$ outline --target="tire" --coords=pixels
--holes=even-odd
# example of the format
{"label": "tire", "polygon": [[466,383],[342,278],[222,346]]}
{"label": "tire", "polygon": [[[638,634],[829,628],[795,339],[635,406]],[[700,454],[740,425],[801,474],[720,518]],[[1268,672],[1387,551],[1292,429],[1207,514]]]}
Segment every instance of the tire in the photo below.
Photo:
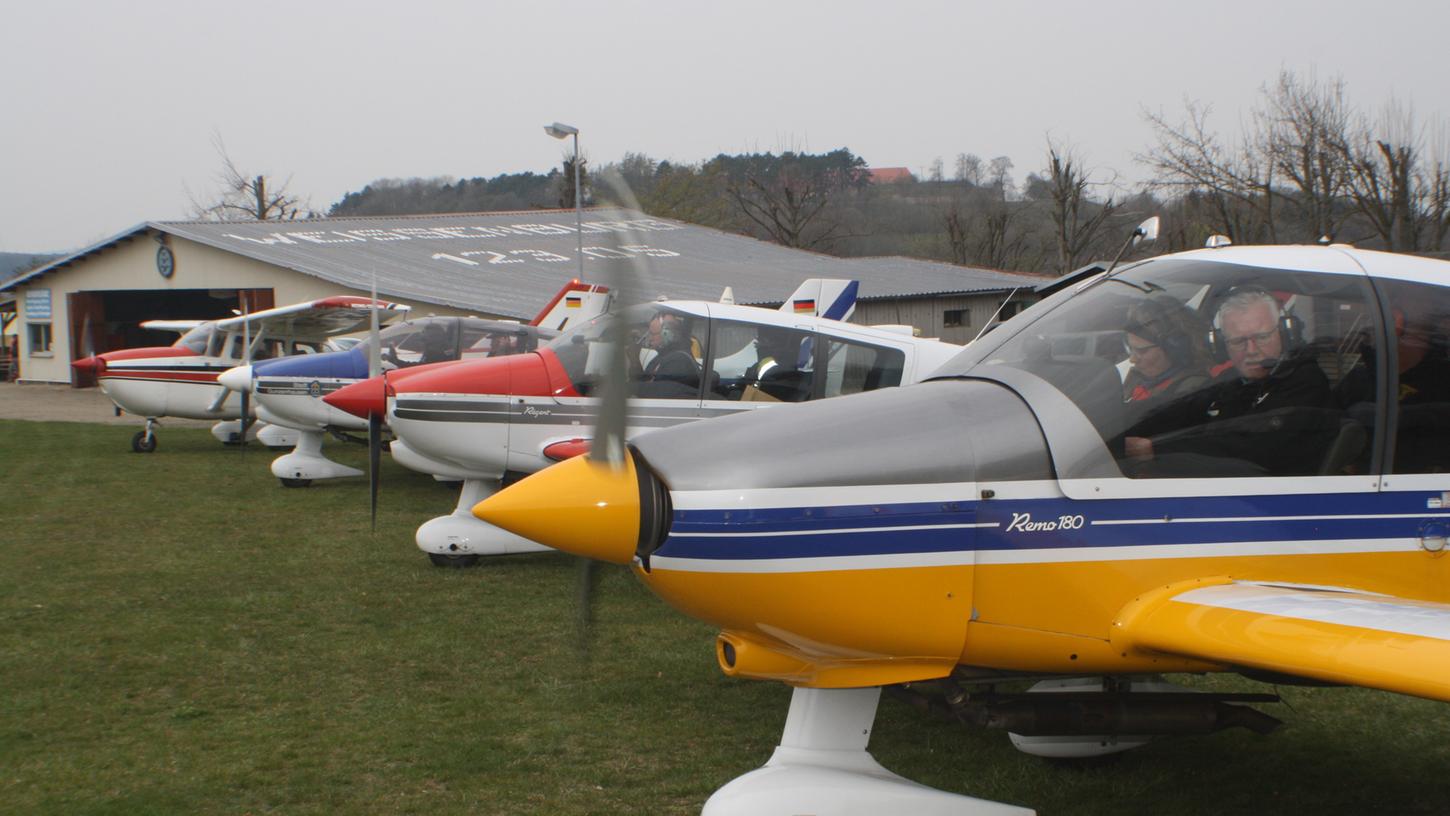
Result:
{"label": "tire", "polygon": [[436,566],[446,568],[465,568],[473,566],[478,563],[480,556],[476,554],[465,554],[459,555],[436,553],[429,553],[430,561]]}
{"label": "tire", "polygon": [[279,478],[279,481],[284,488],[304,488],[309,487],[312,483],[312,479],[292,478]]}
{"label": "tire", "polygon": [[154,434],[150,435],[149,440],[145,431],[138,431],[132,438],[131,443],[132,451],[138,453],[151,453],[155,451],[157,447],[157,436]]}

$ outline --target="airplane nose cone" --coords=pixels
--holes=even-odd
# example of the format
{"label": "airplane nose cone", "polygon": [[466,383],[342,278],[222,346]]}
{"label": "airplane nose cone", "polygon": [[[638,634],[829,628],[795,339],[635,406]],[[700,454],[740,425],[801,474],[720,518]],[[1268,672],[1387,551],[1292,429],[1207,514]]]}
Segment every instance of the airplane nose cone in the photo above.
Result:
{"label": "airplane nose cone", "polygon": [[89,356],[84,358],[78,359],[72,362],[72,367],[80,373],[90,373],[98,371],[102,367],[103,363],[99,356]]}
{"label": "airplane nose cone", "polygon": [[628,564],[633,560],[639,543],[641,520],[640,488],[635,465],[629,456],[621,466],[607,464],[585,457],[578,457],[549,467],[499,492],[474,506],[472,514],[486,522],[548,546],[578,555],[618,564]]}
{"label": "airplane nose cone", "polygon": [[253,377],[253,367],[249,365],[242,365],[229,369],[218,376],[217,383],[229,389],[240,393],[250,390]]}
{"label": "airplane nose cone", "polygon": [[322,398],[324,402],[338,409],[366,419],[371,415],[385,416],[387,403],[386,384],[384,378],[380,376],[346,386]]}

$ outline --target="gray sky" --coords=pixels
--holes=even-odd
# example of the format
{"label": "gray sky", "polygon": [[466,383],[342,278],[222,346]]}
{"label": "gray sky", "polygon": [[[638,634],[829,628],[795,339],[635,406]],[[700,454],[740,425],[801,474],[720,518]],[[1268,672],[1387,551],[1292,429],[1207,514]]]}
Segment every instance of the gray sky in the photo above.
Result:
{"label": "gray sky", "polygon": [[567,149],[540,128],[555,119],[580,127],[583,153],[596,165],[619,159],[627,150],[690,163],[727,151],[849,148],[875,166],[906,166],[918,173],[940,155],[950,171],[957,153],[1011,157],[1017,181],[1041,166],[1048,135],[1074,147],[1085,163],[1135,179],[1144,175],[1131,158],[1150,144],[1143,108],[1181,114],[1185,97],[1213,104],[1217,129],[1230,132],[1281,68],[1345,79],[1351,103],[1372,113],[1392,96],[1412,103],[1421,121],[1443,121],[1450,110],[1443,60],[1450,5],[1399,0],[1381,2],[1225,0],[1190,14],[1174,2],[812,2],[737,0],[654,2],[575,2],[252,0],[248,2],[13,0],[0,11],[0,251],[60,251],[84,246],[146,220],[187,218],[188,190],[206,199],[220,164],[210,140],[218,132],[240,169],[283,179],[320,210],[377,178],[493,175],[554,167]]}

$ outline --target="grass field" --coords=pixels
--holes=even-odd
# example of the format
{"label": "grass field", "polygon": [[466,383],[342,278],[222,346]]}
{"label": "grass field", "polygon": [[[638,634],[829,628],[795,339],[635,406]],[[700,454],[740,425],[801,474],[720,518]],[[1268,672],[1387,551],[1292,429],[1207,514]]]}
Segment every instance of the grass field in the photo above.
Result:
{"label": "grass field", "polygon": [[[416,525],[451,508],[456,496],[442,485],[387,463],[377,533],[369,529],[365,482],[358,480],[284,491],[268,473],[269,451],[222,449],[204,430],[165,429],[155,455],[129,453],[130,428],[0,420],[0,814],[583,814],[695,813],[715,787],[766,761],[783,725],[790,690],[780,685],[727,679],[713,664],[713,631],[663,605],[622,568],[603,568],[589,653],[580,651],[574,620],[576,563],[564,555],[516,556],[464,571],[434,568],[412,543]],[[928,719],[893,699],[883,698],[871,750],[889,768],[934,787],[1035,807],[1044,814],[1450,813],[1450,706],[1363,690],[1284,688],[1287,705],[1265,708],[1289,724],[1267,738],[1240,731],[1167,741],[1108,761],[1068,767],[1015,753],[1004,736]],[[1266,688],[1235,678],[1185,678],[1189,684],[1239,690]],[[334,457],[361,466],[364,451],[331,445]]]}

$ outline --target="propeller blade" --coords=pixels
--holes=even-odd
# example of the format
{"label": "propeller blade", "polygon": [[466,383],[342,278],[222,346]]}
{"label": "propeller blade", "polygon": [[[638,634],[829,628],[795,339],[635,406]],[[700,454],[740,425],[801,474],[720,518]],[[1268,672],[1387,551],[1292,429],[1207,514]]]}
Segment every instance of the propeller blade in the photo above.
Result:
{"label": "propeller blade", "polygon": [[[621,472],[628,467],[626,433],[631,385],[629,379],[628,355],[633,351],[622,320],[617,320],[607,354],[608,373],[603,382],[597,420],[588,457]],[[646,299],[651,276],[646,257],[620,250],[620,245],[639,245],[646,241],[630,232],[623,234],[611,232],[608,238],[613,251],[604,271],[604,282],[614,294],[610,309],[617,313]],[[594,603],[600,572],[594,559],[583,558],[578,569],[576,605],[576,628],[580,652],[588,657],[594,613]],[[636,211],[642,211],[636,198],[621,176],[613,171],[598,175],[618,204]]]}
{"label": "propeller blade", "polygon": [[[240,430],[238,443],[241,450],[245,454],[247,443],[247,434],[249,426],[250,400],[250,389],[241,392],[240,407]],[[244,293],[241,298],[242,314],[244,319],[243,326],[243,350],[242,365],[250,365],[252,353],[251,342],[250,321],[246,319],[249,315],[249,300]],[[221,399],[225,401],[225,396],[228,390],[223,386]]]}
{"label": "propeller blade", "polygon": [[382,417],[375,413],[370,413],[368,419],[369,478],[370,512],[372,529],[376,531],[376,523],[380,478]]}
{"label": "propeller blade", "polygon": [[[375,411],[369,411],[368,418],[369,477],[370,514],[372,531],[376,531],[376,522],[380,481],[380,475],[382,422],[384,417]],[[372,301],[370,310],[369,331],[369,378],[379,377],[381,370],[380,324],[377,297],[377,275],[373,270],[370,295]],[[383,391],[386,396],[386,383]]]}

